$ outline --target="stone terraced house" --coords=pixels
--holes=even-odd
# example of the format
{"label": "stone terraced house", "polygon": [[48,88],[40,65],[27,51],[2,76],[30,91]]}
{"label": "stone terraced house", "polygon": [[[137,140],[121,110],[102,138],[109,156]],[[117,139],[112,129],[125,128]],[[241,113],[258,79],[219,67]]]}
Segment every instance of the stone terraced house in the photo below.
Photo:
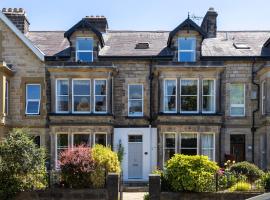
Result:
{"label": "stone terraced house", "polygon": [[3,9],[0,13],[0,134],[1,138],[13,127],[28,127],[37,144],[45,146],[50,154],[49,164],[50,168],[57,168],[57,157],[62,150],[82,144],[90,146],[97,144],[110,145],[116,151],[120,145],[124,147],[123,170],[125,181],[146,181],[150,172],[157,167],[162,168],[164,163],[175,153],[208,155],[210,159],[220,163],[227,159],[246,160],[255,163],[263,169],[270,168],[270,90],[270,31],[217,31],[217,12],[210,7],[200,26],[188,17],[172,31],[123,31],[109,30],[106,17],[100,16],[86,16],[68,30],[62,31],[29,31],[29,22],[23,9]]}

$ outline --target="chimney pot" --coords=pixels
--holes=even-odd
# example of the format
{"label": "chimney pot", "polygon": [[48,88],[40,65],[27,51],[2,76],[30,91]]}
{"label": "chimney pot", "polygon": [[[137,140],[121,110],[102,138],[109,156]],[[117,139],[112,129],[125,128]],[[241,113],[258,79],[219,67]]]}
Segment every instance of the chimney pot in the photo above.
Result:
{"label": "chimney pot", "polygon": [[207,36],[207,38],[214,38],[216,37],[217,27],[217,18],[218,14],[214,9],[213,7],[210,7],[207,12],[203,19],[201,26],[202,29],[206,32]]}
{"label": "chimney pot", "polygon": [[8,12],[12,12],[12,8],[8,8]]}
{"label": "chimney pot", "polygon": [[106,17],[102,15],[103,16],[97,15],[95,16],[91,15],[90,17],[88,16],[85,17],[85,21],[86,20],[94,27],[101,32],[106,32],[108,28],[108,23]]}

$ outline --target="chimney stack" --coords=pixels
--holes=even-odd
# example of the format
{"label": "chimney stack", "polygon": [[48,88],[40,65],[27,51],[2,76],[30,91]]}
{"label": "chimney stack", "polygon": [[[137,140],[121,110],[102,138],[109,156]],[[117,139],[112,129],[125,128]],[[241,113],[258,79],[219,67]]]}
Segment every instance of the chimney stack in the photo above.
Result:
{"label": "chimney stack", "polygon": [[106,17],[102,16],[86,16],[84,19],[86,20],[94,27],[102,33],[105,33],[107,31],[108,27],[108,23]]}
{"label": "chimney stack", "polygon": [[2,13],[6,15],[13,23],[22,33],[26,34],[29,30],[29,26],[30,24],[26,16],[26,13],[24,9],[20,8],[3,8],[2,11]]}
{"label": "chimney stack", "polygon": [[204,17],[203,21],[202,22],[201,27],[207,34],[207,38],[214,38],[216,37],[217,27],[217,19],[218,13],[213,9],[215,8],[210,7],[205,16]]}

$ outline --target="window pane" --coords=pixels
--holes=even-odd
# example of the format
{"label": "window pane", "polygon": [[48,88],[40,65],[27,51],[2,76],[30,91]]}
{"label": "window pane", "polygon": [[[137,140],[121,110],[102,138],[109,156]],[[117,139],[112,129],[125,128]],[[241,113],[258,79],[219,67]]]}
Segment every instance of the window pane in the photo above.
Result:
{"label": "window pane", "polygon": [[106,95],[106,80],[95,80],[95,95]]}
{"label": "window pane", "polygon": [[182,62],[194,62],[195,60],[195,52],[179,52],[179,55],[178,55],[180,59],[179,61]]}
{"label": "window pane", "polygon": [[197,96],[182,96],[181,99],[181,111],[197,111]]}
{"label": "window pane", "polygon": [[129,114],[134,115],[141,115],[142,113],[142,100],[130,100],[129,105]]}
{"label": "window pane", "polygon": [[179,47],[179,50],[195,50],[196,46],[196,42],[195,38],[179,38],[179,45],[178,43]]}
{"label": "window pane", "polygon": [[88,134],[74,134],[73,137],[73,146],[77,146],[81,145],[85,146],[90,147],[90,135]]}
{"label": "window pane", "polygon": [[142,140],[142,135],[130,135],[128,136],[129,138],[129,142],[142,142],[143,138]]}
{"label": "window pane", "polygon": [[28,101],[27,104],[27,111],[26,109],[27,114],[39,114],[39,101]]}
{"label": "window pane", "polygon": [[181,80],[181,95],[197,95],[197,80]]}
{"label": "window pane", "polygon": [[92,51],[93,49],[93,40],[90,38],[77,38],[77,50],[87,50]]}
{"label": "window pane", "polygon": [[231,84],[230,87],[230,103],[233,104],[244,104],[244,84]]}
{"label": "window pane", "polygon": [[9,88],[8,83],[9,85],[8,81],[6,81],[5,96],[5,113],[8,114],[8,106],[9,108],[8,104],[9,106],[8,102],[9,98],[8,100],[9,90]]}
{"label": "window pane", "polygon": [[181,134],[181,148],[197,148],[197,134]]}
{"label": "window pane", "polygon": [[244,107],[231,107],[231,115],[241,116],[244,115]]}
{"label": "window pane", "polygon": [[59,96],[57,97],[58,101],[57,106],[57,111],[68,111],[68,96]]}
{"label": "window pane", "polygon": [[93,53],[94,52],[77,52],[77,59],[78,61],[87,62],[92,62],[93,58],[92,59]]}
{"label": "window pane", "polygon": [[201,138],[202,148],[214,148],[214,135],[212,134],[201,134]]}
{"label": "window pane", "polygon": [[73,83],[73,94],[76,95],[90,95],[90,80],[74,80]]}
{"label": "window pane", "polygon": [[60,95],[68,95],[68,80],[57,80],[57,94]]}
{"label": "window pane", "polygon": [[57,147],[61,147],[66,148],[68,147],[68,134],[58,134],[57,137]]}
{"label": "window pane", "polygon": [[174,80],[165,80],[165,95],[176,95],[176,81]]}
{"label": "window pane", "polygon": [[129,85],[129,99],[142,99],[142,85]]}
{"label": "window pane", "polygon": [[175,153],[175,149],[164,149],[164,162],[168,161],[169,159],[173,157]]}
{"label": "window pane", "polygon": [[165,144],[165,148],[175,148],[175,134],[165,134],[165,142],[164,140]]}
{"label": "window pane", "polygon": [[214,95],[214,89],[215,91],[214,86],[214,80],[203,80],[203,95]]}
{"label": "window pane", "polygon": [[202,155],[209,156],[207,157],[211,160],[215,160],[214,159],[213,155],[214,151],[213,149],[202,149]]}
{"label": "window pane", "polygon": [[106,112],[106,96],[96,96],[95,99],[95,111],[98,112]]}
{"label": "window pane", "polygon": [[188,155],[197,155],[197,149],[181,149],[181,154]]}
{"label": "window pane", "polygon": [[74,111],[87,112],[91,111],[90,110],[90,96],[75,96],[74,95],[73,100]]}
{"label": "window pane", "polygon": [[100,144],[104,146],[106,146],[106,136],[108,135],[104,134],[95,134],[95,144]]}
{"label": "window pane", "polygon": [[27,85],[27,99],[40,99],[40,85]]}
{"label": "window pane", "polygon": [[214,96],[203,96],[203,111],[206,112],[214,112],[215,108],[214,107],[215,103],[214,100]]}
{"label": "window pane", "polygon": [[165,103],[164,101],[165,105],[165,111],[172,111],[170,112],[176,111],[176,97],[174,96],[168,96],[166,97],[165,98]]}

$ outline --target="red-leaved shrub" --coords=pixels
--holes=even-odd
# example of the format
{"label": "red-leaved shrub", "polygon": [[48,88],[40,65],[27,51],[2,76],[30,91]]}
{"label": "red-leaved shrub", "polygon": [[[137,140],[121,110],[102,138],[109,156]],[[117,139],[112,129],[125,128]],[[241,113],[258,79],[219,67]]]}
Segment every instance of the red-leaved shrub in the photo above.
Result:
{"label": "red-leaved shrub", "polygon": [[93,160],[92,153],[91,149],[84,146],[78,146],[78,147],[71,149],[66,150],[60,153],[59,166],[61,170],[61,177],[65,187],[76,188],[88,188],[92,186],[91,179],[91,175],[93,171],[95,168],[95,161]]}

